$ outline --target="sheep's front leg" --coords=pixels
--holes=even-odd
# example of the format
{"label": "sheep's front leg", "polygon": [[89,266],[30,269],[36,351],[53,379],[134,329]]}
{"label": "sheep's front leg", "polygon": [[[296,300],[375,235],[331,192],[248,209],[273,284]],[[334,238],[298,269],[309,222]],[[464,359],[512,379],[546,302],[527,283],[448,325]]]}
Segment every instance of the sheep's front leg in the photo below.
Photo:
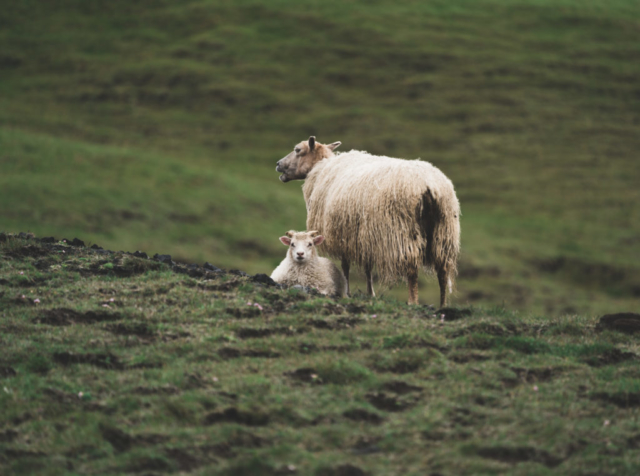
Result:
{"label": "sheep's front leg", "polygon": [[341,265],[344,276],[346,280],[346,292],[347,296],[350,296],[349,280],[349,276],[350,264],[348,259],[344,258],[342,258],[341,263]]}
{"label": "sheep's front leg", "polygon": [[365,271],[367,283],[367,292],[370,296],[375,297],[375,293],[373,289],[372,276],[372,264],[371,266],[370,264],[365,267]]}
{"label": "sheep's front leg", "polygon": [[418,304],[418,269],[413,269],[409,271],[407,276],[409,292],[408,304],[412,305],[413,304]]}

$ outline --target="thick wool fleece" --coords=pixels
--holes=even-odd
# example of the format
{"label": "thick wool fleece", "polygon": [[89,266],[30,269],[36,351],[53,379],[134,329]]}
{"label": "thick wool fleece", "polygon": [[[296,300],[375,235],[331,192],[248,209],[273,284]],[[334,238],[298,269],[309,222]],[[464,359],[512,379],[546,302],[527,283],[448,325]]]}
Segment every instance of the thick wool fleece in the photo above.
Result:
{"label": "thick wool fleece", "polygon": [[307,229],[319,230],[326,238],[324,250],[328,255],[338,259],[345,259],[362,267],[375,267],[382,283],[391,284],[421,267],[445,272],[448,284],[452,285],[455,278],[460,245],[460,208],[452,182],[437,168],[428,162],[390,158],[353,150],[323,159],[314,166],[303,185],[303,192],[307,207]]}
{"label": "thick wool fleece", "polygon": [[291,251],[289,250],[286,257],[272,273],[271,278],[278,283],[290,286],[297,285],[308,286],[317,288],[320,293],[327,295],[334,295],[340,297],[344,297],[346,293],[346,280],[342,272],[327,258],[319,257],[314,248],[312,257],[307,261],[303,263],[296,262],[291,256]]}

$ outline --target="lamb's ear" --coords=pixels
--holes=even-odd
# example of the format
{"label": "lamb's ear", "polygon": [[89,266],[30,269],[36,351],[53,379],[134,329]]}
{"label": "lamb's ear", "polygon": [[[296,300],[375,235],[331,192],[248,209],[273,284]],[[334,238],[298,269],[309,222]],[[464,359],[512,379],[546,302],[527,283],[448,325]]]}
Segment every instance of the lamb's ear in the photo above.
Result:
{"label": "lamb's ear", "polygon": [[341,145],[341,142],[339,141],[327,145],[328,148],[333,151]]}
{"label": "lamb's ear", "polygon": [[283,236],[278,239],[286,246],[290,246],[291,242],[291,238],[290,238],[286,236]]}
{"label": "lamb's ear", "polygon": [[316,140],[315,136],[310,136],[309,140],[308,141],[309,146],[310,150],[313,150],[315,146],[315,142]]}
{"label": "lamb's ear", "polygon": [[325,237],[321,235],[318,236],[313,239],[313,241],[314,245],[318,246],[319,245],[325,240]]}

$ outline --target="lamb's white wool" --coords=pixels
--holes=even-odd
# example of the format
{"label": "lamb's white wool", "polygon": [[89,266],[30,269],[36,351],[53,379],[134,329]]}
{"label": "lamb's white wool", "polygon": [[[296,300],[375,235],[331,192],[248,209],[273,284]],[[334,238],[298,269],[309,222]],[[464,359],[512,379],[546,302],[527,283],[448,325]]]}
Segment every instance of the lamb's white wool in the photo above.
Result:
{"label": "lamb's white wool", "polygon": [[329,259],[318,256],[316,247],[324,241],[324,236],[317,236],[317,231],[301,232],[289,231],[285,236],[280,237],[280,241],[289,248],[286,257],[272,273],[271,278],[278,283],[290,286],[299,285],[317,288],[320,293],[330,295],[344,296],[346,291],[346,281],[342,273]]}
{"label": "lamb's white wool", "polygon": [[420,267],[436,270],[440,287],[441,306],[446,305],[446,289],[453,287],[459,253],[460,209],[453,185],[441,171],[428,162],[376,156],[357,150],[335,155],[333,151],[340,143],[326,145],[316,142],[312,136],[308,141],[300,142],[289,155],[278,162],[277,171],[282,172],[280,181],[305,180],[303,192],[307,207],[307,228],[319,230],[326,238],[325,251],[334,258],[341,259],[348,286],[349,267],[352,262],[364,268],[367,275],[368,291],[373,294],[371,271],[375,268],[381,281],[390,284],[401,278],[406,278],[409,283],[409,303],[418,303],[417,276]]}

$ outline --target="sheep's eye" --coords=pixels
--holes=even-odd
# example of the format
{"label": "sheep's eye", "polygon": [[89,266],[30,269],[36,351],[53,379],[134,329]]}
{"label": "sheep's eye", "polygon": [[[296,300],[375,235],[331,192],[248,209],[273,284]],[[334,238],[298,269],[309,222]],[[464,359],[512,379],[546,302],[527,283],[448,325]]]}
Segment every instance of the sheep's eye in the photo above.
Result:
{"label": "sheep's eye", "polygon": [[295,148],[295,151],[298,155],[301,151],[301,149],[299,148]]}
{"label": "sheep's eye", "polygon": [[312,245],[312,243],[310,243],[309,242],[308,247],[311,247]]}
{"label": "sheep's eye", "polygon": [[291,246],[294,247],[295,246],[294,243],[291,243]]}

